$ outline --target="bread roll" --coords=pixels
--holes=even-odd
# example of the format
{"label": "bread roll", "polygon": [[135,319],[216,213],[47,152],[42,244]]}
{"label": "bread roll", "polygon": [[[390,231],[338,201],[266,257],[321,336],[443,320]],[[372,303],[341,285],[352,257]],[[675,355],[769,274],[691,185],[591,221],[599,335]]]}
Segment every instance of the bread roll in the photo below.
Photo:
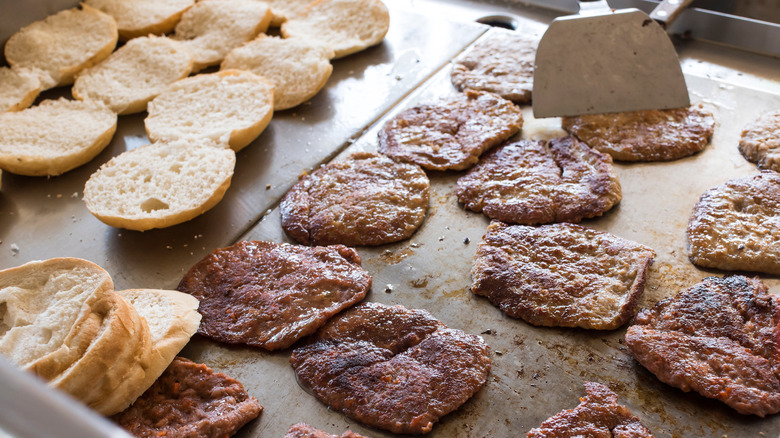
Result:
{"label": "bread roll", "polygon": [[5,67],[0,67],[0,112],[13,111],[17,111],[29,107],[34,101],[42,89],[40,83],[36,75],[23,71],[19,71]]}
{"label": "bread roll", "polygon": [[314,0],[268,0],[267,2],[271,9],[273,16],[270,26],[275,27],[279,27],[286,21],[303,13],[308,5],[314,2]]}
{"label": "bread roll", "polygon": [[185,11],[195,4],[195,0],[85,0],[86,4],[102,11],[113,17],[117,23],[119,38],[124,41],[134,38],[152,34],[157,35],[163,35],[172,31]]}

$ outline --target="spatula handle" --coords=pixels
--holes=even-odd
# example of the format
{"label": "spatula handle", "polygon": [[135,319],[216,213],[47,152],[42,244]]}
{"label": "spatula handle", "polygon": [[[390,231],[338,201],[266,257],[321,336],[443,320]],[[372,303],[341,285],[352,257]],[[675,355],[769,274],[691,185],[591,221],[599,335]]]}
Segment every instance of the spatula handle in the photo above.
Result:
{"label": "spatula handle", "polygon": [[651,12],[650,17],[665,26],[669,26],[679,15],[693,0],[664,0]]}

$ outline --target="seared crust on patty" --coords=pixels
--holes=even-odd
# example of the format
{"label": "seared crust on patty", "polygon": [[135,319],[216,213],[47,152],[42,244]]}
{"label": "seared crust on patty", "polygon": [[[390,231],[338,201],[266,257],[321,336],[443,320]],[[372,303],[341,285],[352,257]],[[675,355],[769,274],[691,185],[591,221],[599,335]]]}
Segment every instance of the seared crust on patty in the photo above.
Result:
{"label": "seared crust on patty", "polygon": [[700,105],[690,107],[665,110],[652,110],[579,116],[563,118],[562,127],[591,147],[611,155],[615,161],[669,161],[692,155],[704,149],[713,132],[715,123],[714,116]]}
{"label": "seared crust on patty", "polygon": [[768,169],[776,171],[780,171],[780,110],[764,114],[747,126],[742,132],[739,146],[739,150],[747,160],[757,164],[760,169]]}
{"label": "seared crust on patty", "polygon": [[435,170],[464,170],[476,164],[480,155],[518,132],[522,128],[523,119],[521,109],[511,102],[491,93],[469,91],[463,94],[441,99],[437,102],[415,106],[400,113],[387,122],[379,133],[378,151],[396,160],[415,163],[426,169]]}
{"label": "seared crust on patty", "polygon": [[259,241],[241,241],[229,247],[216,250],[194,265],[181,281],[177,289],[199,298],[202,318],[198,333],[221,342],[247,344],[271,350],[287,348],[300,338],[314,332],[332,316],[362,300],[371,286],[371,277],[361,267],[360,257],[353,249],[338,245],[327,247],[310,247]]}
{"label": "seared crust on patty", "polygon": [[541,426],[528,432],[527,438],[539,438],[588,437],[652,438],[652,434],[627,407],[617,404],[617,395],[606,386],[602,384],[590,382],[584,383],[587,396],[580,398],[580,403],[576,408],[563,411],[544,421]]}
{"label": "seared crust on patty", "polygon": [[449,328],[423,310],[409,310],[401,306],[387,306],[376,303],[364,303],[331,319],[313,338],[310,344],[294,350],[290,360],[300,381],[310,387],[316,397],[333,409],[365,424],[398,433],[427,433],[440,418],[462,405],[485,383],[490,367],[488,347],[480,337]]}
{"label": "seared crust on patty", "polygon": [[621,187],[609,156],[589,148],[572,137],[562,137],[549,142],[524,140],[507,144],[491,151],[474,167],[457,181],[457,196],[467,209],[483,213],[491,218],[511,223],[530,225],[557,222],[578,222],[583,219],[602,215],[622,199]]}
{"label": "seared crust on patty", "polygon": [[780,214],[780,174],[773,171],[764,171],[757,175],[734,179],[706,191],[695,205],[688,223],[687,234],[691,261],[698,266],[718,269],[763,272],[773,274],[780,274],[780,226],[776,219]]}
{"label": "seared crust on patty", "polygon": [[742,414],[766,415],[780,412],[780,370],[778,364],[777,336],[780,320],[780,310],[764,284],[757,278],[732,276],[723,278],[710,277],[673,297],[659,302],[651,309],[642,310],[636,318],[636,324],[628,328],[625,341],[630,351],[639,362],[662,381],[685,391],[693,390],[704,396],[722,401]]}
{"label": "seared crust on patty", "polygon": [[494,220],[490,225],[477,251],[472,269],[472,292],[486,297],[508,315],[541,326],[557,326],[607,330],[618,328],[632,318],[637,303],[644,289],[646,273],[654,255],[652,249],[607,233],[572,224],[557,224],[534,227],[518,225],[510,226]]}
{"label": "seared crust on patty", "polygon": [[380,245],[405,239],[411,236],[422,223],[428,206],[430,181],[422,169],[414,164],[395,162],[385,156],[373,153],[359,152],[351,155],[346,159],[325,165],[311,174],[303,176],[288,192],[282,200],[280,208],[283,228],[288,235],[300,243],[311,245],[345,244],[350,246],[371,245]]}

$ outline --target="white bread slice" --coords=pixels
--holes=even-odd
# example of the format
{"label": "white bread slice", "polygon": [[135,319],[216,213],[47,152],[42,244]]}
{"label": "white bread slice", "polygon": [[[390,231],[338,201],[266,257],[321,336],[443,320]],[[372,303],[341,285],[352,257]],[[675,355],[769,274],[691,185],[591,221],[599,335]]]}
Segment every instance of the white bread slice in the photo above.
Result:
{"label": "white bread slice", "polygon": [[35,73],[40,81],[43,90],[58,86],[71,84],[78,72],[103,60],[114,50],[118,39],[116,23],[112,17],[91,7],[84,5],[80,8],[68,9],[26,26],[10,37],[5,46],[5,58],[12,67],[20,69],[27,69]]}
{"label": "white bread slice", "polygon": [[17,267],[0,271],[0,353],[19,367],[37,372],[37,368],[49,371],[43,377],[51,377],[80,357],[96,332],[87,319],[92,313],[92,307],[113,289],[113,283],[108,273],[96,264],[79,258],[54,258],[43,261],[33,261]]}
{"label": "white bread slice", "polygon": [[152,34],[157,35],[163,35],[172,31],[185,11],[195,4],[195,0],[85,0],[85,4],[102,11],[113,17],[117,24],[120,40],[125,41],[135,38]]}
{"label": "white bread slice", "polygon": [[238,151],[253,141],[267,126],[273,116],[273,84],[266,79],[246,71],[234,70],[224,70],[216,73],[196,75],[176,82],[148,104],[148,115],[144,122],[147,134],[152,141],[169,141],[179,139],[209,139],[219,145],[229,145],[233,150]]}
{"label": "white bread slice", "polygon": [[389,13],[385,5],[380,0],[316,0],[299,15],[289,19],[281,26],[281,33],[286,38],[303,38],[315,40],[332,47],[335,53],[335,58],[340,58],[377,44],[381,42],[389,29]]}
{"label": "white bread slice", "polygon": [[104,415],[110,415],[118,412],[133,402],[128,398],[144,380],[146,369],[150,366],[152,354],[152,345],[149,327],[145,321],[128,301],[114,292],[110,292],[94,304],[92,316],[99,326],[98,332],[83,356],[51,381],[48,385],[68,393]]}
{"label": "white bread slice", "polygon": [[87,181],[84,190],[84,200],[89,211],[100,220],[111,226],[135,230],[143,230],[168,227],[191,219],[207,211],[220,201],[230,184],[235,164],[235,153],[229,148],[184,140],[167,143],[157,143],[139,147],[121,154],[100,167]]}
{"label": "white bread slice", "polygon": [[148,102],[167,88],[171,83],[188,76],[192,69],[192,57],[189,51],[178,42],[165,37],[151,36],[132,39],[99,64],[83,71],[76,78],[72,91],[74,97],[81,100],[93,99],[101,101],[113,111],[121,115],[136,113],[145,110]]}
{"label": "white bread slice", "polygon": [[281,26],[284,22],[295,17],[303,12],[309,4],[310,4],[315,0],[268,0],[267,2],[272,11],[273,17],[269,26],[276,27]]}
{"label": "white bread slice", "polygon": [[46,100],[39,105],[16,112],[0,113],[0,168],[9,172],[22,175],[35,176],[58,175],[88,162],[106,147],[113,137],[117,126],[117,115],[101,103],[90,101],[81,102],[61,98],[57,100]]}
{"label": "white bread slice", "polygon": [[6,67],[0,67],[0,112],[13,111],[17,111],[29,107],[34,101],[41,91],[41,86],[37,76],[24,71],[20,71]]}
{"label": "white bread slice", "polygon": [[221,65],[221,69],[231,69],[248,70],[271,81],[274,85],[274,111],[282,110],[294,107],[314,97],[325,85],[332,72],[333,68],[329,60],[334,56],[334,52],[327,46],[316,44],[310,40],[290,38],[284,39],[261,34],[254,40],[230,52]]}
{"label": "white bread slice", "polygon": [[194,6],[184,13],[173,34],[174,39],[183,41],[194,57],[194,64],[193,71],[198,71],[209,66],[218,65],[229,51],[256,37],[258,34],[267,30],[272,16],[270,9],[266,3],[255,0],[201,0]]}

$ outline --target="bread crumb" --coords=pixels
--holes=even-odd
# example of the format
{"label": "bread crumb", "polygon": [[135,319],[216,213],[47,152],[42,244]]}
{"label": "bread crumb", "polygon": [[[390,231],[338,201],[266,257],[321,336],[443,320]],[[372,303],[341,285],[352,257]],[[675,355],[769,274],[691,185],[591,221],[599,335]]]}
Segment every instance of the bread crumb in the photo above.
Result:
{"label": "bread crumb", "polygon": [[11,251],[13,256],[16,256],[20,251],[20,249],[18,245],[14,243],[12,243],[11,246]]}

